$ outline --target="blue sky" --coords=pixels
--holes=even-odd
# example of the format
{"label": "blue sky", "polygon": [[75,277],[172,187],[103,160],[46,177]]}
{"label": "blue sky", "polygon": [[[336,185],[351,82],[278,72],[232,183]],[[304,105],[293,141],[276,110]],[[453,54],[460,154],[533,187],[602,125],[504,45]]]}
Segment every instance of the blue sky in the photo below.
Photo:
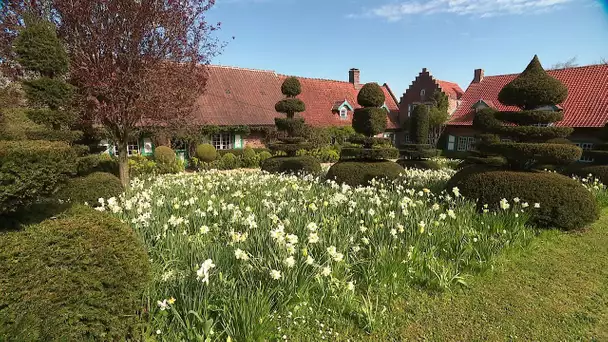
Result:
{"label": "blue sky", "polygon": [[211,22],[221,21],[223,26],[217,36],[228,43],[222,54],[212,60],[213,64],[272,70],[285,74],[342,80],[348,80],[348,69],[355,67],[361,69],[361,82],[375,81],[389,84],[398,98],[422,69],[427,67],[436,78],[457,82],[466,90],[476,68],[484,68],[487,75],[521,72],[534,54],[538,54],[545,68],[576,56],[579,65],[593,64],[608,55],[608,1],[601,0],[216,0],[216,5],[207,15]]}

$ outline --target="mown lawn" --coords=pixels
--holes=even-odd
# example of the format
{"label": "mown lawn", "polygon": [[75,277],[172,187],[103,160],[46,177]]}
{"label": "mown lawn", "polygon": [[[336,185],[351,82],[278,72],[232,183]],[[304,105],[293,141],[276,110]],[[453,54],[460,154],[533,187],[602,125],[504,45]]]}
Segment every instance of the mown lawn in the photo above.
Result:
{"label": "mown lawn", "polygon": [[422,292],[411,293],[408,300],[399,303],[389,310],[393,321],[369,336],[353,336],[354,340],[408,341],[413,340],[454,341],[608,341],[608,210],[604,210],[601,219],[584,232],[567,234],[552,231],[544,232],[523,250],[512,250],[502,255],[495,270],[469,280],[469,288],[439,295],[432,295]]}

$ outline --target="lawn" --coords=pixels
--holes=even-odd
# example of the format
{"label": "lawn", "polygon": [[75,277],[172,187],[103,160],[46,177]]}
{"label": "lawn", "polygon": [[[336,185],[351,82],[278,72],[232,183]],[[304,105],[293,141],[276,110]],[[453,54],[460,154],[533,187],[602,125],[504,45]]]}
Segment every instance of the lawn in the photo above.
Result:
{"label": "lawn", "polygon": [[471,279],[467,289],[435,295],[422,291],[412,291],[407,295],[408,299],[400,301],[390,309],[394,325],[370,335],[353,335],[356,340],[406,341],[411,340],[462,341],[608,341],[608,210],[604,210],[601,219],[584,232],[566,234],[554,231],[546,231],[532,241],[526,248],[509,250],[497,259],[494,269]]}

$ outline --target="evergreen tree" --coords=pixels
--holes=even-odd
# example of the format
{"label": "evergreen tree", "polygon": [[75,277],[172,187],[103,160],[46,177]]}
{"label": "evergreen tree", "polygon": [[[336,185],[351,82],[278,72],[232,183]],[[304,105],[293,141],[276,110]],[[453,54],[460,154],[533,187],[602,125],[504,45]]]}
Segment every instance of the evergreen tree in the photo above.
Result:
{"label": "evergreen tree", "polygon": [[[516,78],[501,90],[498,97],[500,102],[505,105],[518,107],[521,111],[496,111],[489,109],[477,113],[472,126],[485,133],[496,135],[496,138],[489,138],[478,145],[481,152],[490,155],[496,155],[504,157],[508,166],[513,169],[529,170],[542,165],[566,165],[576,161],[580,158],[582,150],[574,145],[562,143],[564,139],[572,133],[573,128],[553,126],[552,124],[563,119],[563,112],[557,109],[557,105],[565,100],[567,96],[567,88],[558,80],[548,75],[541,65],[538,57],[534,56],[527,68]],[[500,138],[510,140],[501,142]],[[548,109],[543,107],[553,107]]]}

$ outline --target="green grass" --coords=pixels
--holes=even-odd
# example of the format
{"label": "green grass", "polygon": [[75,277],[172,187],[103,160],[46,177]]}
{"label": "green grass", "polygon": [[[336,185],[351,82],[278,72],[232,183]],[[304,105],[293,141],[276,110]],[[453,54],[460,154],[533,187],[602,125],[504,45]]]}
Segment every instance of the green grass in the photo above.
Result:
{"label": "green grass", "polygon": [[567,234],[553,231],[544,232],[524,249],[512,250],[502,255],[494,270],[471,279],[469,288],[455,292],[434,295],[423,292],[413,292],[408,295],[409,299],[396,303],[391,310],[392,322],[370,336],[352,336],[356,340],[407,341],[413,340],[442,341],[608,341],[608,210],[604,210],[602,218],[584,232]]}

